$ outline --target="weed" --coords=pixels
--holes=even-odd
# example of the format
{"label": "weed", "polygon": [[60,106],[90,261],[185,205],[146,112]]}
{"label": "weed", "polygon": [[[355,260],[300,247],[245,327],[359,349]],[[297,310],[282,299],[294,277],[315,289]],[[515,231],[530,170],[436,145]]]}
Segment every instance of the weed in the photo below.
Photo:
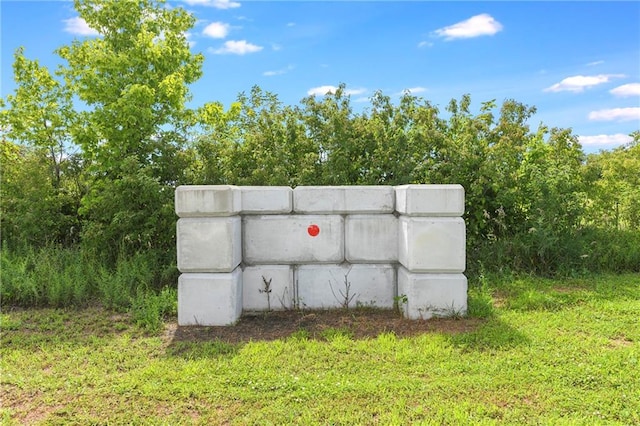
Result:
{"label": "weed", "polygon": [[272,291],[271,286],[272,279],[271,277],[268,281],[264,276],[262,276],[263,284],[263,288],[258,290],[261,294],[266,294],[267,304],[267,312],[270,312],[271,310],[270,295]]}
{"label": "weed", "polygon": [[332,293],[334,297],[343,309],[348,310],[350,304],[353,300],[357,294],[350,294],[351,283],[348,279],[348,274],[345,274],[343,283],[344,291],[342,289],[338,289],[338,293],[341,294],[339,298],[334,291],[331,281],[329,281],[329,285]]}
{"label": "weed", "polygon": [[400,295],[394,296],[393,300],[394,304],[394,308],[397,312],[401,312],[403,310],[403,306],[407,304],[408,302],[408,297],[405,293]]}

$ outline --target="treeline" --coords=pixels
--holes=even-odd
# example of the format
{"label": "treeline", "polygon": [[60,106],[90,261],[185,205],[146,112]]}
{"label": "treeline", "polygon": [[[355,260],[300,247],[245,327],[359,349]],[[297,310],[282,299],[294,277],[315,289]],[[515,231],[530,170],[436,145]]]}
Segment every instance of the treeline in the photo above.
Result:
{"label": "treeline", "polygon": [[397,103],[379,91],[373,95],[368,106],[356,113],[343,85],[333,94],[306,97],[297,105],[283,105],[276,95],[255,87],[243,94],[227,109],[215,101],[196,109],[188,109],[189,85],[201,77],[202,56],[191,53],[185,34],[196,20],[181,8],[166,8],[158,1],[123,2],[77,0],[75,5],[81,17],[103,36],[72,43],[55,51],[64,61],[54,74],[18,50],[13,64],[17,90],[2,101],[0,117],[2,174],[1,179],[2,214],[0,221],[4,253],[18,253],[51,246],[79,249],[113,268],[126,259],[143,255],[145,272],[156,288],[175,283],[175,220],[173,197],[175,186],[185,184],[286,185],[397,185],[409,183],[461,183],[465,188],[469,275],[482,271],[521,271],[544,274],[640,270],[640,131],[632,133],[633,141],[624,147],[586,156],[572,130],[529,126],[536,109],[513,100],[485,102],[473,107],[469,95],[452,101],[442,110],[425,99],[405,93]]}

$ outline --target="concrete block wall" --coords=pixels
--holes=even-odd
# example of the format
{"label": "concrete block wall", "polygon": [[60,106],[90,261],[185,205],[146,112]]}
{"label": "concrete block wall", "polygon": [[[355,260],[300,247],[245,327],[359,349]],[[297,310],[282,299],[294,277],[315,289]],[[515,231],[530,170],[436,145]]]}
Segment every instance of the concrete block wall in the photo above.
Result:
{"label": "concrete block wall", "polygon": [[467,280],[463,274],[465,267],[465,224],[461,216],[464,212],[464,189],[459,185],[350,186],[329,187],[303,186],[292,189],[288,187],[181,186],[176,189],[175,209],[179,219],[177,225],[177,261],[180,272],[178,295],[178,321],[180,325],[232,325],[244,311],[258,311],[270,309],[323,308],[370,306],[392,309],[397,302],[405,317],[415,319],[466,313],[467,304]]}

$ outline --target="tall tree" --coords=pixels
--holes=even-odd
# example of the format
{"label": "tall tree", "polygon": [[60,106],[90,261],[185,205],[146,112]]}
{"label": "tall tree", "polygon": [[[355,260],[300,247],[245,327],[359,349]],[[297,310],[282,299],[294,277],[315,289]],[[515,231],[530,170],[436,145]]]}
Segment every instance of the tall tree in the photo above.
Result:
{"label": "tall tree", "polygon": [[6,139],[18,143],[43,150],[47,157],[51,174],[50,182],[56,188],[60,187],[61,179],[61,165],[72,148],[71,131],[75,121],[76,117],[72,102],[72,94],[67,87],[52,76],[47,68],[40,65],[37,60],[31,60],[25,57],[23,48],[19,48],[15,53],[13,67],[14,77],[17,87],[14,94],[8,96],[2,106],[8,107],[0,112],[0,125]]}
{"label": "tall tree", "polygon": [[90,168],[92,179],[90,192],[83,199],[82,213],[86,219],[84,234],[85,242],[104,252],[115,254],[114,246],[128,250],[158,249],[170,255],[173,246],[171,233],[173,217],[171,205],[174,186],[180,183],[182,170],[186,169],[182,147],[186,139],[186,130],[192,122],[195,113],[184,106],[191,96],[187,86],[201,76],[203,55],[192,54],[185,33],[195,24],[195,18],[181,8],[167,8],[163,1],[147,0],[125,1],[95,0],[75,0],[75,8],[90,27],[99,32],[99,37],[73,41],[70,45],[62,47],[56,51],[67,63],[57,70],[85,108],[78,116],[79,125],[75,127],[74,136],[81,148]]}

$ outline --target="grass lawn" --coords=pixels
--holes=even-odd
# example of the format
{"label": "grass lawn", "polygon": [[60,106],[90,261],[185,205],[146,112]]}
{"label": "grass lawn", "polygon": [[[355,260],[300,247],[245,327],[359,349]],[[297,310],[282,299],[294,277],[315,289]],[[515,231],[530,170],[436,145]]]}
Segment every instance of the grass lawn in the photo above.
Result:
{"label": "grass lawn", "polygon": [[[166,321],[166,330],[156,335],[144,334],[129,317],[97,308],[78,310],[4,310],[1,320],[1,424],[461,424],[547,424],[551,425],[640,424],[640,274],[628,274],[553,281],[534,278],[503,279],[490,282],[493,308],[486,318],[457,319],[461,326],[451,327],[452,320],[432,323],[425,332],[404,334],[387,331],[361,338],[348,322],[342,326],[310,331],[301,324],[296,331],[275,339],[259,339],[231,342],[214,338],[175,339],[175,320]],[[470,303],[481,303],[481,295],[472,293]]]}

